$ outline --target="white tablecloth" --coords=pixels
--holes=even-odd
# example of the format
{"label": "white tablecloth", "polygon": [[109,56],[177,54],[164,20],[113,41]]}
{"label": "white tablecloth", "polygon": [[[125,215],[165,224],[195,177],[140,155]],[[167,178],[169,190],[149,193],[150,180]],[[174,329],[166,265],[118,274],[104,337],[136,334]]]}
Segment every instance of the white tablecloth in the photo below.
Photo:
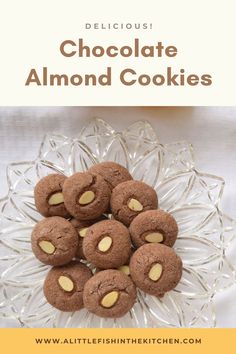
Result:
{"label": "white tablecloth", "polygon": [[[221,176],[225,179],[226,183],[222,205],[224,211],[236,219],[236,115],[236,107],[193,107],[177,108],[173,107],[165,108],[123,107],[41,107],[36,108],[26,107],[8,108],[0,107],[0,197],[4,196],[7,187],[5,175],[5,169],[8,163],[12,162],[32,160],[36,157],[40,143],[45,133],[52,132],[62,133],[69,136],[75,136],[91,117],[98,116],[104,119],[117,130],[121,130],[135,121],[142,119],[148,120],[155,129],[162,143],[186,140],[194,144],[196,163],[199,170]],[[217,327],[236,327],[236,285],[220,294],[215,298],[217,317]],[[0,320],[0,326],[18,326],[15,321]]]}

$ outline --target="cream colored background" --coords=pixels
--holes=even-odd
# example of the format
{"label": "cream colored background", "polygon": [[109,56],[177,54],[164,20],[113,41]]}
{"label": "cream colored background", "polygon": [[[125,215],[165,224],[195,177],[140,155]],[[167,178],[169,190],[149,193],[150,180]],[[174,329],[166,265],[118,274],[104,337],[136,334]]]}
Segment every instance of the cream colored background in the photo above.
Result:
{"label": "cream colored background", "polygon": [[[94,116],[99,116],[104,119],[117,130],[122,130],[137,120],[146,119],[151,123],[162,143],[186,140],[193,143],[197,168],[201,171],[221,176],[225,179],[226,184],[222,202],[222,210],[236,219],[236,166],[235,162],[236,152],[236,107],[171,107],[167,108],[119,107],[61,107],[7,108],[1,107],[0,112],[0,198],[5,195],[7,188],[5,169],[8,163],[35,159],[43,136],[47,133],[57,132],[70,136],[76,136],[83,126]],[[236,286],[216,296],[217,327],[236,327]],[[0,320],[0,326],[17,326],[14,322]]]}
{"label": "cream colored background", "polygon": [[[111,1],[107,0],[92,1],[72,0],[63,1],[1,0],[0,23],[1,49],[0,82],[0,105],[115,105],[235,105],[235,61],[236,57],[235,40],[235,16],[236,4],[234,0],[217,1],[205,0],[192,1],[186,0],[148,0],[144,1],[130,0]],[[179,53],[176,58],[149,59],[151,58],[129,59],[91,59],[65,58],[59,52],[59,46],[62,41],[69,38],[75,40],[82,37],[92,45],[99,44],[108,45],[112,43],[120,46],[132,43],[133,38],[138,37],[143,44],[152,45],[161,40],[165,45],[173,44],[177,46]],[[185,68],[188,73],[212,73],[214,85],[207,87],[173,87],[139,86],[125,87],[118,81],[118,73],[126,67],[132,67],[141,73],[155,74],[162,71],[167,66],[171,66],[175,69]],[[31,68],[41,68],[46,65],[52,73],[103,73],[105,66],[113,66],[113,86],[109,87],[36,87],[25,87],[24,84]],[[120,22],[153,22],[153,30],[139,31],[96,30],[84,31],[84,22]]]}

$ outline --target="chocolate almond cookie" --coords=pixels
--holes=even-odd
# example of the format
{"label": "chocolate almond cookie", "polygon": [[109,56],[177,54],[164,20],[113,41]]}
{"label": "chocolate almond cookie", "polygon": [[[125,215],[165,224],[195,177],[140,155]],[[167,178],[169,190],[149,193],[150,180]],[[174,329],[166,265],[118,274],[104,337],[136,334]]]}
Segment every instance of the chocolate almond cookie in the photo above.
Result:
{"label": "chocolate almond cookie", "polygon": [[173,249],[164,245],[156,243],[150,243],[142,246],[135,251],[130,261],[130,272],[132,279],[136,285],[138,287],[145,292],[152,295],[159,296],[164,293],[171,290],[176,287],[182,276],[182,262],[179,256],[175,253]]}
{"label": "chocolate almond cookie", "polygon": [[70,222],[61,217],[55,216],[44,219],[37,223],[33,230],[31,237],[31,244],[33,252],[40,261],[45,264],[57,266],[66,264],[66,263],[70,262],[75,255],[78,245],[78,238],[77,233],[75,229]]}
{"label": "chocolate almond cookie", "polygon": [[108,219],[104,216],[102,216],[98,219],[92,220],[85,220],[81,221],[74,218],[73,217],[70,221],[73,226],[76,230],[78,235],[78,245],[75,257],[82,259],[85,259],[82,246],[83,244],[83,240],[86,235],[88,228],[94,224],[100,221]]}
{"label": "chocolate almond cookie", "polygon": [[102,214],[106,212],[109,206],[110,190],[107,184],[103,178],[99,175],[94,174],[89,172],[79,172],[69,177],[68,177],[63,186],[63,193],[65,206],[72,216],[80,220],[89,220],[99,218]]}
{"label": "chocolate almond cookie", "polygon": [[[128,276],[130,276],[130,270],[129,265],[130,259],[133,253],[134,253],[134,249],[132,248],[131,247],[129,258],[125,263],[125,264],[122,265],[116,268],[115,269],[122,272]],[[95,271],[95,273],[97,273],[103,270],[104,269],[101,269],[97,267]]]}
{"label": "chocolate almond cookie", "polygon": [[131,237],[133,243],[137,248],[147,243],[162,243],[170,247],[174,246],[178,233],[178,227],[176,222],[172,215],[160,209],[156,210],[149,210],[142,213],[137,216],[132,222],[129,229]]}
{"label": "chocolate almond cookie", "polygon": [[83,292],[85,283],[92,277],[92,273],[90,269],[86,266],[79,262],[73,261],[65,266],[54,267],[50,270],[45,280],[43,289],[45,297],[50,304],[56,308],[62,311],[75,311],[79,310],[84,307],[83,304]]}
{"label": "chocolate almond cookie", "polygon": [[129,172],[126,168],[119,164],[111,161],[105,161],[107,162],[102,162],[90,167],[88,171],[97,174],[101,175],[108,184],[111,190],[121,183],[133,179]]}
{"label": "chocolate almond cookie", "polygon": [[130,268],[129,266],[130,260],[132,256],[135,251],[136,250],[132,247],[130,251],[129,259],[125,262],[126,263],[122,265],[118,267],[117,266],[117,270],[121,271],[122,272],[128,276],[130,276]]}
{"label": "chocolate almond cookie", "polygon": [[140,181],[131,180],[121,183],[114,188],[112,192],[110,203],[113,215],[115,218],[123,223],[127,226],[129,226],[133,219],[139,214],[144,211],[153,209],[157,209],[158,205],[158,200],[157,195],[154,189],[145,183]]}
{"label": "chocolate almond cookie", "polygon": [[131,309],[135,302],[136,298],[136,289],[132,281],[128,276],[121,272],[116,270],[112,270],[108,269],[100,272],[91,277],[85,285],[83,295],[84,306],[90,311],[95,314],[102,317],[107,317],[116,318],[120,317],[124,315]]}
{"label": "chocolate almond cookie", "polygon": [[129,259],[131,247],[131,242],[129,232],[125,226],[119,222],[114,220],[106,220],[95,224],[90,227],[87,232],[83,242],[83,251],[86,259],[92,263],[97,267],[103,269],[116,268],[126,263],[127,260]]}
{"label": "chocolate almond cookie", "polygon": [[34,194],[35,204],[38,211],[45,217],[53,216],[70,217],[69,213],[66,209],[62,192],[62,188],[65,181],[67,177],[63,175],[59,174],[50,174],[39,181],[36,185],[34,189]]}

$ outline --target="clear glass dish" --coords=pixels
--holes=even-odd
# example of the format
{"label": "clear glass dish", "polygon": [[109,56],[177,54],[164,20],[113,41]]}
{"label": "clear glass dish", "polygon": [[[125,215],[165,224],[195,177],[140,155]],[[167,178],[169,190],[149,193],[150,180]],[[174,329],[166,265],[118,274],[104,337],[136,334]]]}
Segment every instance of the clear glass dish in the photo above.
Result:
{"label": "clear glass dish", "polygon": [[[117,132],[102,119],[95,119],[83,129],[78,137],[70,138],[59,135],[46,136],[42,142],[38,156],[35,161],[15,163],[9,165],[7,169],[7,178],[9,189],[7,196],[0,201],[0,269],[1,273],[0,284],[0,316],[17,319],[22,326],[31,327],[181,327],[214,327],[216,322],[213,299],[216,293],[232,285],[235,281],[235,258],[233,254],[236,230],[236,222],[222,212],[219,205],[223,192],[224,182],[222,178],[199,172],[194,165],[192,146],[184,141],[166,145],[160,144],[152,127],[145,120],[135,123],[122,132]],[[69,175],[77,171],[86,170],[91,164],[107,160],[112,160],[122,164],[128,168],[135,179],[142,180],[154,187],[158,194],[160,207],[172,213],[179,225],[179,236],[174,248],[183,260],[184,268],[182,279],[177,288],[167,294],[161,299],[139,292],[137,301],[132,310],[120,319],[102,319],[84,310],[73,313],[63,313],[50,306],[45,300],[42,289],[42,285],[49,267],[40,263],[32,254],[30,243],[30,234],[36,222],[42,218],[34,207],[33,187],[40,178],[50,173],[57,172]]]}

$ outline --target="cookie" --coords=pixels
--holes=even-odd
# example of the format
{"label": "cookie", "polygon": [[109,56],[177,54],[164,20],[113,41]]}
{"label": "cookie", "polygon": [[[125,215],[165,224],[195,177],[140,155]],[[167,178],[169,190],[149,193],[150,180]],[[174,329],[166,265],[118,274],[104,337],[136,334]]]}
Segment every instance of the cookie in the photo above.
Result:
{"label": "cookie", "polygon": [[132,281],[128,276],[121,272],[116,270],[112,270],[108,269],[100,272],[91,277],[85,285],[83,295],[84,306],[91,312],[99,316],[104,317],[118,318],[124,315],[131,309],[135,302],[136,298],[136,290],[135,286]]}
{"label": "cookie", "polygon": [[68,177],[63,186],[63,193],[65,206],[72,216],[80,220],[90,220],[98,218],[104,213],[106,212],[109,206],[110,194],[110,190],[107,184],[101,176],[87,172],[83,173],[79,172],[69,177]]}
{"label": "cookie", "polygon": [[64,200],[62,192],[62,188],[65,181],[67,177],[63,175],[59,174],[50,174],[39,181],[36,185],[34,189],[34,193],[35,205],[40,214],[46,217],[53,216],[69,217],[70,216],[64,204]]}
{"label": "cookie", "polygon": [[87,281],[91,278],[92,274],[91,270],[86,266],[79,262],[73,261],[65,266],[53,267],[49,272],[45,280],[43,288],[44,294],[48,302],[53,306],[58,309],[62,311],[75,311],[80,310],[83,306],[83,293],[84,287]]}
{"label": "cookie", "polygon": [[75,229],[69,221],[61,217],[56,216],[45,219],[37,223],[33,230],[31,237],[31,242],[32,250],[35,255],[42,263],[56,266],[63,265],[71,261],[75,255],[78,245],[78,238],[77,233]]}
{"label": "cookie", "polygon": [[[134,252],[134,250],[135,249],[131,248],[129,257],[127,261],[122,265],[116,268],[115,269],[120,271],[127,275],[128,276],[130,276],[130,270],[129,266],[130,260],[131,257]],[[96,266],[95,273],[97,273],[103,270],[104,269],[101,269],[97,267]]]}
{"label": "cookie", "polygon": [[132,241],[135,247],[137,248],[147,243],[162,243],[170,247],[174,246],[178,233],[178,227],[176,222],[172,215],[160,209],[156,210],[149,210],[142,213],[137,216],[131,223],[129,229]]}
{"label": "cookie", "polygon": [[157,296],[171,290],[176,287],[180,280],[182,275],[182,262],[179,256],[175,253],[173,249],[165,245],[156,243],[150,243],[142,246],[135,251],[130,261],[130,273],[135,285],[145,292],[149,294]]}
{"label": "cookie", "polygon": [[92,263],[97,267],[103,269],[116,268],[126,263],[130,256],[131,242],[129,232],[127,228],[122,224],[115,220],[106,220],[95,224],[90,227],[87,232],[83,242],[83,251],[86,259]]}
{"label": "cookie", "polygon": [[158,205],[158,199],[155,190],[144,182],[131,180],[121,183],[113,189],[110,202],[111,207],[113,215],[115,218],[123,223],[127,226],[129,226],[133,219],[139,214],[144,211],[153,209],[157,209]]}
{"label": "cookie", "polygon": [[104,216],[102,216],[98,219],[92,220],[85,220],[81,221],[74,218],[73,217],[70,221],[73,226],[76,230],[78,235],[78,245],[75,257],[82,259],[85,259],[82,246],[83,244],[83,240],[89,227],[98,222],[102,220],[104,220],[108,219]]}
{"label": "cookie", "polygon": [[136,250],[132,247],[131,246],[130,253],[128,260],[122,265],[116,268],[118,270],[122,272],[128,276],[130,276],[130,268],[129,266],[130,260],[132,256],[135,251]]}
{"label": "cookie", "polygon": [[108,161],[104,162],[102,162],[97,164],[90,167],[88,171],[92,172],[93,173],[101,175],[107,183],[110,189],[111,190],[121,183],[133,179],[129,172],[126,168],[119,164],[114,162]]}

